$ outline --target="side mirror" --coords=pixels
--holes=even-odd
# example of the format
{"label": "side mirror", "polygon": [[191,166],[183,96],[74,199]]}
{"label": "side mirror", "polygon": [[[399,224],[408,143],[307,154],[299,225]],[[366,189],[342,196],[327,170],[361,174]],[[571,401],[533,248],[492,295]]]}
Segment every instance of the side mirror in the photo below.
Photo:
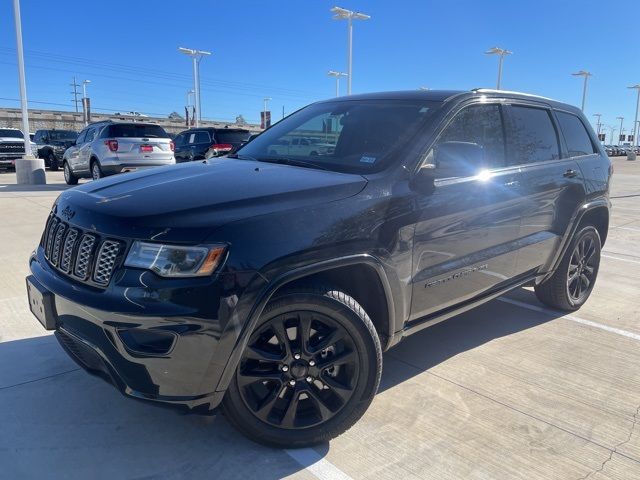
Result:
{"label": "side mirror", "polygon": [[434,160],[437,177],[441,178],[456,177],[462,177],[475,175],[485,167],[486,163],[484,148],[480,145],[470,142],[464,142],[452,141],[441,143],[435,146],[433,150]]}

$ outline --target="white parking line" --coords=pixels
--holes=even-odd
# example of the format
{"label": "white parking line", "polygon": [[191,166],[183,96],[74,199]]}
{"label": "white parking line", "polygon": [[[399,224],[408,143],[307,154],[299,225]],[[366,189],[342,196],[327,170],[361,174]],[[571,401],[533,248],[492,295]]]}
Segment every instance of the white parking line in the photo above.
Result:
{"label": "white parking line", "polygon": [[637,264],[640,264],[640,261],[637,260],[627,259],[619,257],[606,254],[601,254],[601,257],[612,259],[625,262]]}
{"label": "white parking line", "polygon": [[[630,338],[640,341],[640,334],[638,334],[621,329],[584,319],[571,315],[562,315],[561,318],[585,325]],[[559,312],[508,298],[501,297],[497,300],[507,303],[542,313],[558,316]]]}
{"label": "white parking line", "polygon": [[304,448],[300,449],[287,449],[284,451],[308,471],[321,480],[353,480],[352,478],[330,462],[317,453],[313,448]]}
{"label": "white parking line", "polygon": [[620,230],[624,230],[640,232],[640,228],[623,226],[611,226],[611,228]]}

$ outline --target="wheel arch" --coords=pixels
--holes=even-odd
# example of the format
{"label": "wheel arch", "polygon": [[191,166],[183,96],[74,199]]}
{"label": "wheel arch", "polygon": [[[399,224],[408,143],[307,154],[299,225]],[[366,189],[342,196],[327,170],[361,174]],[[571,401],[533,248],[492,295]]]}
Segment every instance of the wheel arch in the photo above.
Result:
{"label": "wheel arch", "polygon": [[[243,329],[220,377],[216,389],[219,393],[227,389],[247,342],[267,303],[282,289],[315,281],[334,282],[341,289],[348,278],[338,279],[352,273],[360,281],[368,280],[377,282],[377,299],[363,300],[362,292],[369,289],[369,284],[363,284],[356,288],[345,288],[345,293],[349,294],[360,303],[370,316],[378,334],[383,351],[393,345],[395,326],[395,308],[390,284],[381,262],[370,254],[361,254],[324,261],[298,268],[285,273],[270,281],[258,295],[248,316]],[[374,311],[367,311],[367,306]]]}

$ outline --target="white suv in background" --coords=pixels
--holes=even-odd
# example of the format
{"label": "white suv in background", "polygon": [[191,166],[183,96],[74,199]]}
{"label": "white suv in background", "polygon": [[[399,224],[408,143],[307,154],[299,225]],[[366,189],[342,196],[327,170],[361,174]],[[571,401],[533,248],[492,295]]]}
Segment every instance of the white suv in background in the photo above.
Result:
{"label": "white suv in background", "polygon": [[80,133],[75,144],[65,151],[63,159],[64,176],[66,183],[72,185],[77,184],[79,178],[92,178],[96,180],[104,176],[158,166],[175,164],[174,149],[174,143],[162,127],[149,123],[104,121],[91,124]]}

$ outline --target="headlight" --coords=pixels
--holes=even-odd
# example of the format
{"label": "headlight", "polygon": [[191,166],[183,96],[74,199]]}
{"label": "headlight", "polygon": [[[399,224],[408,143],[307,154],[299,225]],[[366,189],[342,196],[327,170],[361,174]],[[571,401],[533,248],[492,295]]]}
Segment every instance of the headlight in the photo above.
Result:
{"label": "headlight", "polygon": [[169,245],[136,241],[132,246],[125,262],[125,266],[148,269],[163,277],[189,277],[210,275],[219,265],[223,260],[226,247],[222,245],[196,246],[183,246]]}

